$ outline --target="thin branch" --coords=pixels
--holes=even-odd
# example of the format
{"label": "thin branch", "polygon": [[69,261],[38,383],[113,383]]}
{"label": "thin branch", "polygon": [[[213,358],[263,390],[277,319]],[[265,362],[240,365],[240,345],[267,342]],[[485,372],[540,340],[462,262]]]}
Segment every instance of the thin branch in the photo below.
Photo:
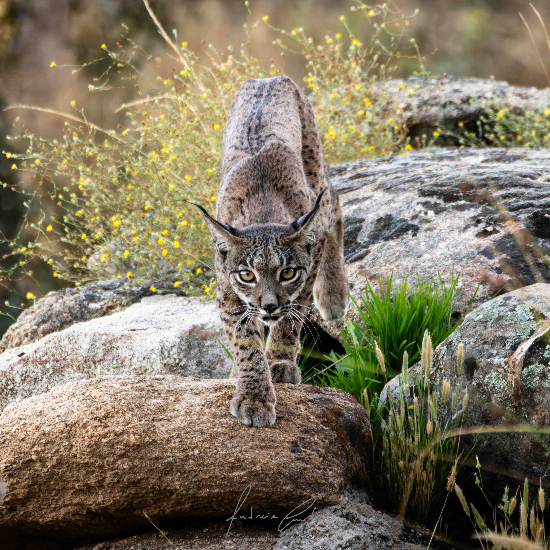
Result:
{"label": "thin branch", "polygon": [[122,142],[123,140],[118,137],[117,135],[112,133],[112,132],[86,120],[76,117],[76,116],[51,109],[22,104],[15,104],[17,105],[12,105],[5,108],[4,111],[15,109],[25,109],[38,111],[56,115],[64,117],[69,119],[86,125],[94,129],[102,132]]}
{"label": "thin branch", "polygon": [[116,114],[125,109],[133,107],[137,105],[143,104],[148,102],[152,102],[163,99],[177,99],[177,97],[173,95],[168,95],[164,94],[162,95],[158,95],[153,97],[149,97],[145,99],[141,99],[133,101],[129,103],[125,103],[123,104],[115,110],[115,114]]}

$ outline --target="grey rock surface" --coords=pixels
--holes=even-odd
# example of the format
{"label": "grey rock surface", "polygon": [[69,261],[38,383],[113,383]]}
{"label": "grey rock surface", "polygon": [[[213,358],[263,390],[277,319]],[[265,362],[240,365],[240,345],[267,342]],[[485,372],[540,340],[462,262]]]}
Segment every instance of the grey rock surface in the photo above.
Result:
{"label": "grey rock surface", "polygon": [[147,297],[114,314],[83,322],[78,322],[58,332],[54,332],[35,342],[7,350],[0,355],[0,410],[9,402],[45,392],[68,381],[108,375],[161,374],[174,374],[207,378],[227,378],[231,368],[231,361],[220,342],[225,340],[216,305],[212,302],[204,302],[197,298],[178,297],[173,295],[157,295]]}
{"label": "grey rock surface", "polygon": [[[406,135],[410,136],[413,144],[425,134],[429,137],[441,126],[456,134],[462,133],[462,128],[457,125],[462,122],[464,128],[475,132],[477,121],[489,112],[507,108],[519,114],[529,111],[536,113],[544,112],[550,104],[550,89],[543,90],[532,87],[511,86],[507,82],[476,78],[459,78],[447,77],[424,79],[417,76],[405,79],[398,79],[376,83],[371,90],[374,108],[383,113],[393,117],[400,122]],[[437,145],[456,145],[457,140],[449,136],[442,135],[436,141]]]}
{"label": "grey rock surface", "polygon": [[132,534],[151,525],[144,512],[154,524],[181,517],[229,517],[236,512],[276,515],[283,517],[309,498],[319,506],[335,505],[344,489],[368,481],[372,453],[370,424],[366,410],[347,394],[337,389],[276,384],[278,417],[274,427],[263,429],[246,428],[230,415],[228,406],[235,387],[230,380],[203,380],[169,376],[103,377],[66,384],[51,391],[7,406],[0,415],[0,477],[6,485],[6,495],[0,506],[0,530],[3,550],[33,548],[32,541],[72,547],[115,536]]}
{"label": "grey rock surface", "polygon": [[14,324],[10,326],[0,341],[0,353],[10,348],[33,342],[53,332],[57,332],[75,323],[100,317],[120,311],[132,304],[140,301],[142,297],[154,295],[149,286],[153,285],[161,292],[166,289],[175,294],[185,294],[172,286],[172,282],[160,280],[149,281],[142,284],[129,284],[127,280],[113,279],[96,281],[77,287],[53,291],[38,300],[37,303],[23,311]]}
{"label": "grey rock surface", "polygon": [[[487,474],[483,473],[485,490],[494,489],[498,501],[501,497],[505,477],[521,484],[525,477],[544,483],[550,481],[550,333],[536,340],[529,349],[520,372],[519,387],[515,386],[515,374],[508,361],[520,344],[530,338],[538,327],[550,317],[550,284],[536,284],[515,291],[482,304],[466,316],[463,322],[454,333],[436,348],[430,377],[437,389],[445,377],[454,389],[461,388],[468,391],[469,399],[463,422],[464,428],[512,426],[505,433],[482,434],[486,444],[478,447],[476,453]],[[388,392],[394,396],[398,391],[403,378],[399,376],[390,381],[381,397],[385,401]],[[464,344],[464,358],[462,372],[457,373],[457,350],[460,343]],[[420,373],[417,364],[409,370],[409,381]],[[513,432],[514,428],[524,429],[523,433]],[[466,439],[468,446],[473,440]]]}
{"label": "grey rock surface", "polygon": [[483,302],[500,290],[510,290],[537,282],[550,282],[550,151],[526,149],[431,149],[421,153],[414,153],[332,167],[332,182],[340,195],[345,227],[345,254],[354,293],[364,289],[365,281],[376,282],[377,274],[385,278],[392,272],[397,281],[407,277],[414,283],[417,279],[437,279],[439,271],[447,282],[453,270],[461,275],[460,284],[463,288],[458,306],[464,306],[481,283],[476,302]]}
{"label": "grey rock surface", "polygon": [[[430,540],[430,532],[419,528],[414,529],[408,528],[398,521],[398,518],[376,510],[370,505],[367,499],[346,493],[341,498],[339,504],[316,511],[302,521],[283,531],[273,550],[425,550]],[[430,546],[435,549],[439,548],[436,542]]]}

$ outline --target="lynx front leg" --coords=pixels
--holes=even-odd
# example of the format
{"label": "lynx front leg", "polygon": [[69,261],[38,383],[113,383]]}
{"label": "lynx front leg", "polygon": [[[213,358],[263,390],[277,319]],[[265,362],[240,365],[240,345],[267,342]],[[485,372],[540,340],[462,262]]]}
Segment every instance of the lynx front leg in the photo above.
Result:
{"label": "lynx front leg", "polygon": [[[300,334],[302,322],[294,317],[286,316],[275,325],[271,327],[266,348],[266,355],[271,372],[271,378],[273,382],[282,382],[299,384],[301,380],[301,372],[297,364],[297,356],[300,350]],[[297,306],[298,311],[303,309]],[[303,311],[298,316],[304,313]]]}
{"label": "lynx front leg", "polygon": [[332,321],[343,317],[349,303],[349,289],[347,272],[344,264],[343,247],[343,224],[340,212],[338,210],[338,220],[333,229],[326,237],[322,258],[318,270],[314,288],[314,301],[324,321]]}
{"label": "lynx front leg", "polygon": [[[257,320],[244,315],[246,306],[241,303],[242,313],[235,315],[222,315],[222,321],[232,352],[234,362],[231,375],[237,377],[235,393],[230,403],[230,411],[243,425],[261,427],[274,425],[276,418],[276,397],[270,374],[269,367],[263,349],[263,328]],[[226,308],[230,311],[236,311],[238,301],[233,301],[233,308]],[[220,312],[224,309],[220,303]],[[224,306],[228,304],[227,300]]]}

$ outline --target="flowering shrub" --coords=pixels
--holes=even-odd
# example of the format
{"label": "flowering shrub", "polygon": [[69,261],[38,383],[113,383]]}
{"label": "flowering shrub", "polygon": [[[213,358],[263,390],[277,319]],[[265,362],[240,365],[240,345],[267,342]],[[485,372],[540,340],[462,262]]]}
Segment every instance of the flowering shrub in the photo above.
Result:
{"label": "flowering shrub", "polygon": [[3,152],[14,161],[11,169],[31,173],[35,181],[30,191],[20,188],[14,191],[26,194],[26,216],[17,239],[8,243],[12,252],[3,258],[17,261],[0,273],[5,280],[32,277],[31,263],[39,258],[51,266],[53,276],[77,284],[104,276],[144,280],[153,275],[163,275],[183,290],[213,296],[212,246],[210,236],[193,202],[215,206],[223,127],[235,93],[247,78],[264,78],[281,73],[273,60],[267,69],[260,66],[249,50],[252,31],[261,25],[270,29],[283,56],[297,52],[306,63],[306,90],[310,90],[328,163],[350,160],[367,155],[383,155],[408,147],[396,118],[378,114],[368,84],[391,75],[396,60],[403,58],[421,60],[413,40],[409,57],[398,52],[409,20],[386,5],[370,7],[355,0],[349,17],[340,17],[340,31],[326,36],[319,45],[300,28],[288,31],[272,27],[267,16],[245,29],[248,41],[235,52],[231,46],[223,55],[210,46],[207,67],[185,42],[176,43],[168,36],[144,0],[153,20],[179,66],[168,78],[158,77],[154,83],[145,81],[143,65],[157,63],[126,35],[126,47],[101,45],[109,66],[90,88],[96,92],[116,79],[135,88],[136,100],[123,105],[128,124],[117,129],[104,129],[87,120],[84,109],[72,102],[73,113],[56,113],[66,118],[64,135],[52,140],[39,138],[19,122],[15,124],[17,135],[8,139],[26,141],[24,153]]}

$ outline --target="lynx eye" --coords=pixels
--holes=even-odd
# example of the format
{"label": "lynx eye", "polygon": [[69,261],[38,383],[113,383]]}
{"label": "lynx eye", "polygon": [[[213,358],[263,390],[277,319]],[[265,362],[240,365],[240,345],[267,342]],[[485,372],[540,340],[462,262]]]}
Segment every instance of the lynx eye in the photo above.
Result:
{"label": "lynx eye", "polygon": [[239,272],[239,276],[243,282],[250,282],[254,281],[255,277],[254,273],[251,271],[247,270],[243,270]]}
{"label": "lynx eye", "polygon": [[296,271],[292,268],[286,268],[281,271],[281,278],[284,280],[288,280],[292,279],[295,275]]}

